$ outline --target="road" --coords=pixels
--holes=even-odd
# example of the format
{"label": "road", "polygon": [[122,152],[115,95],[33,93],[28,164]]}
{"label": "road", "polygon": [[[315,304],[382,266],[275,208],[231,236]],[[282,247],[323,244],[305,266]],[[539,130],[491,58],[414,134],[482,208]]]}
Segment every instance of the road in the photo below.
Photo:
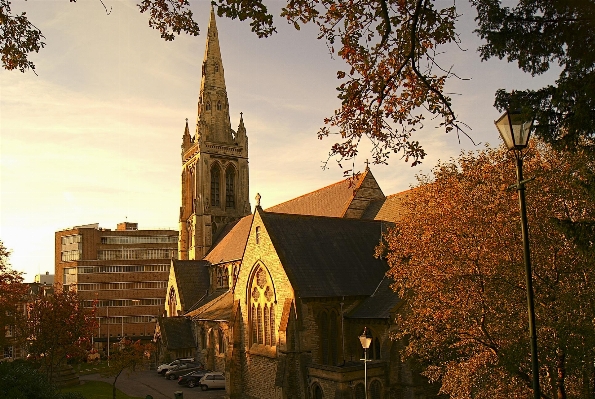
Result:
{"label": "road", "polygon": [[[189,388],[185,386],[178,385],[176,381],[167,380],[162,376],[157,374],[155,370],[144,370],[127,374],[124,372],[117,380],[116,387],[128,395],[143,398],[150,394],[155,399],[175,399],[175,392],[179,391],[183,392],[183,399],[222,399],[226,398],[226,394],[225,390],[215,390],[203,391],[199,388]],[[98,373],[80,376],[81,383],[86,380],[101,381],[112,383],[113,379],[101,377]]]}

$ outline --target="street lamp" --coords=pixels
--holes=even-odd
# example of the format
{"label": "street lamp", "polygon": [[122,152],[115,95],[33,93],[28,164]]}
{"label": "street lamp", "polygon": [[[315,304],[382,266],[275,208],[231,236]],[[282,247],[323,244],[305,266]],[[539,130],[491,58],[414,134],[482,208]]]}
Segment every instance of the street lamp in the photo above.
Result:
{"label": "street lamp", "polygon": [[364,383],[365,381],[365,398],[367,399],[368,395],[367,394],[367,361],[368,363],[367,354],[368,348],[369,348],[372,341],[372,339],[367,333],[367,327],[364,327],[364,329],[363,333],[359,337],[360,342],[364,351],[364,359],[360,359],[360,360],[364,360],[364,369],[365,375],[364,373],[365,378]]}
{"label": "street lamp", "polygon": [[522,151],[527,147],[531,129],[532,121],[524,121],[520,111],[513,111],[507,110],[499,119],[494,122],[509,151],[513,151],[516,161],[517,181],[516,188],[518,192],[520,210],[522,235],[524,254],[524,260],[526,276],[526,289],[530,337],[532,366],[534,399],[540,399],[539,375],[539,371],[537,349],[537,340],[535,324],[535,316],[531,266],[525,196],[525,185],[529,180],[523,180],[523,156]]}

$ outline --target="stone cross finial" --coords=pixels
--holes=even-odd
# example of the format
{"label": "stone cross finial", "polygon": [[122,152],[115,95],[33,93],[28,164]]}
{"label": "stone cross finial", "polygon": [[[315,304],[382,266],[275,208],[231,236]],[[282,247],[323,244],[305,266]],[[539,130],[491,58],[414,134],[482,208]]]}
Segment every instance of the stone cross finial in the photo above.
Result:
{"label": "stone cross finial", "polygon": [[365,162],[366,166],[366,170],[369,169],[369,161],[367,158]]}
{"label": "stone cross finial", "polygon": [[260,207],[260,204],[261,196],[258,192],[255,198],[256,202],[256,206],[259,207]]}

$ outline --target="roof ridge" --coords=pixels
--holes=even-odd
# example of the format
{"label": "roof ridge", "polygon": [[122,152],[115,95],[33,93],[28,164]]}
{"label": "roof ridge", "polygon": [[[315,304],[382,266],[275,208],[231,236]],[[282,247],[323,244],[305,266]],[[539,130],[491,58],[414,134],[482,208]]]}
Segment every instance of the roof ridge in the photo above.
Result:
{"label": "roof ridge", "polygon": [[419,188],[420,187],[409,187],[411,188],[401,191],[400,191],[396,193],[391,194],[386,196],[386,198],[399,196],[405,194],[405,193],[413,191]]}
{"label": "roof ridge", "polygon": [[336,220],[340,220],[352,222],[371,222],[378,223],[382,222],[381,220],[367,219],[347,218],[338,216],[334,216],[312,215],[306,214],[278,212],[264,210],[263,213],[270,215],[278,215],[283,217],[286,216],[294,216],[306,218],[329,219]]}
{"label": "roof ridge", "polygon": [[[286,204],[287,203],[295,201],[301,198],[309,196],[321,191],[326,190],[329,188],[345,182],[349,181],[350,178],[346,178],[318,189],[307,193],[302,195],[288,200],[278,204],[272,206],[266,209],[269,209]],[[361,180],[357,183],[359,185],[363,179],[359,179]]]}

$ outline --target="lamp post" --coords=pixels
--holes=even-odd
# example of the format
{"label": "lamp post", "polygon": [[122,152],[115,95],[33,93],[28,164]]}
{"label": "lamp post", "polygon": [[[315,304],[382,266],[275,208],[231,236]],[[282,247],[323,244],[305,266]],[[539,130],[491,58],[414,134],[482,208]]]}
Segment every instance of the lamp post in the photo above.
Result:
{"label": "lamp post", "polygon": [[107,334],[107,360],[108,368],[110,365],[110,332],[109,323],[110,325],[109,316],[109,306],[106,306],[106,314]]}
{"label": "lamp post", "polygon": [[367,356],[367,352],[372,340],[372,338],[368,336],[367,331],[367,327],[364,327],[364,329],[363,333],[359,337],[360,342],[364,351],[364,359],[360,359],[360,360],[364,360],[364,374],[365,380],[364,379],[365,394],[365,398],[367,399],[368,398],[367,391],[367,363],[368,361]]}
{"label": "lamp post", "polygon": [[513,151],[516,161],[517,182],[516,187],[518,191],[524,256],[524,261],[526,276],[526,289],[531,351],[534,399],[540,399],[539,373],[535,319],[532,277],[526,208],[525,197],[525,185],[529,180],[523,180],[523,156],[522,151],[527,147],[531,129],[532,121],[527,122],[523,120],[520,111],[513,111],[507,110],[499,119],[494,122],[509,151]]}

